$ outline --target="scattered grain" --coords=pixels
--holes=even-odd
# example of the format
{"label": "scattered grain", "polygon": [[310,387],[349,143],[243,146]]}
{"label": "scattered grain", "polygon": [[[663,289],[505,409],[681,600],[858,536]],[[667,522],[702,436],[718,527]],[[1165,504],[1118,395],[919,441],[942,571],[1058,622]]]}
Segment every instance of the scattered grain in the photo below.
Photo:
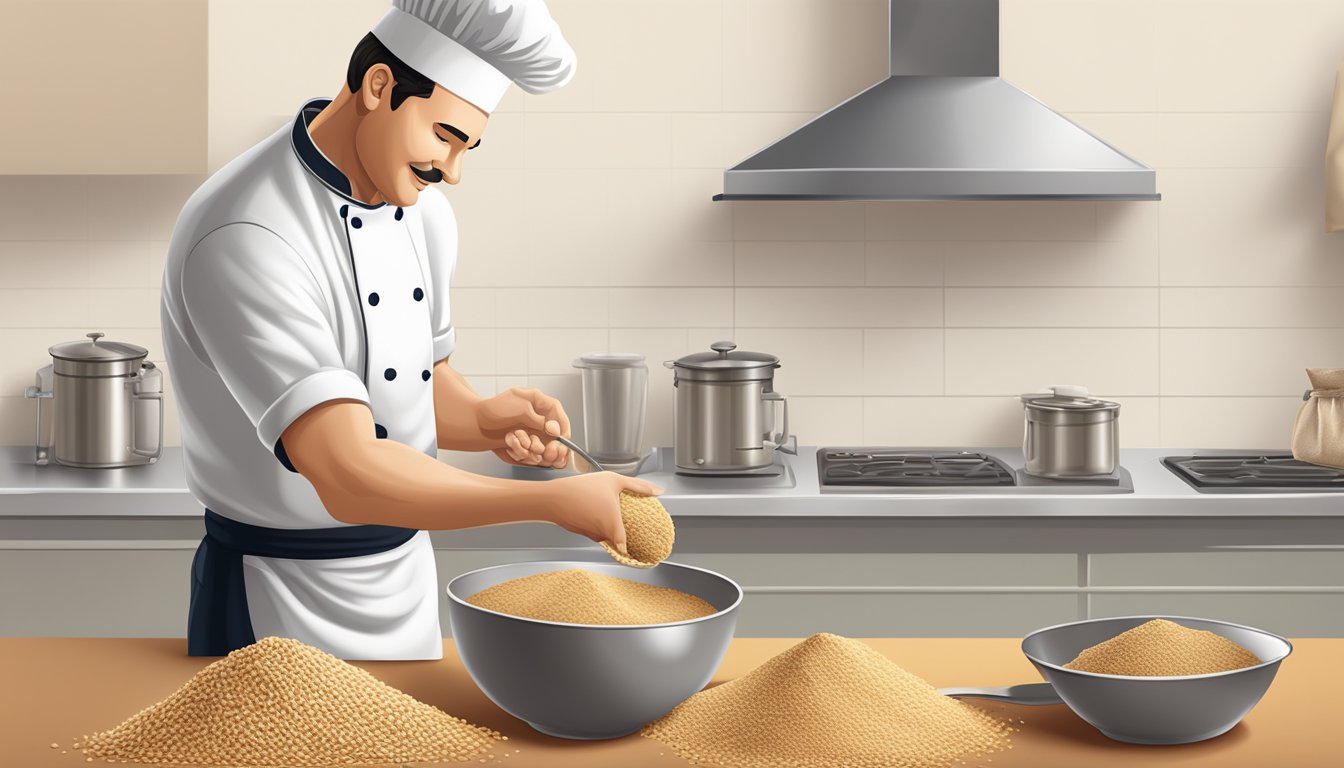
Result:
{"label": "scattered grain", "polygon": [[114,728],[86,738],[93,755],[153,764],[264,766],[370,765],[402,761],[441,761],[480,754],[500,738],[500,734],[449,715],[377,680],[369,673],[297,640],[269,637],[237,650],[204,668],[168,698],[145,709]]}
{"label": "scattered grain", "polygon": [[1189,628],[1168,620],[1155,619],[1135,627],[1099,644],[1083,650],[1076,658],[1063,666],[1068,669],[1102,674],[1132,676],[1178,676],[1208,674],[1239,669],[1260,664],[1261,660],[1245,648],[1213,632]]}
{"label": "scattered grain", "polygon": [[651,568],[667,558],[672,552],[675,536],[674,524],[666,509],[656,497],[638,495],[623,490],[619,495],[623,522],[627,539],[626,544],[628,555],[622,555],[608,540],[599,543],[618,563],[637,568]]}
{"label": "scattered grain", "polygon": [[669,588],[660,587],[580,569],[570,569],[543,573],[506,581],[483,590],[468,598],[467,602],[485,609],[538,620],[595,625],[646,625],[690,620],[716,613],[714,606],[699,597]]}
{"label": "scattered grain", "polygon": [[1007,727],[990,715],[966,703],[939,694],[932,685],[907,672],[863,642],[820,632],[774,657],[744,677],[699,692],[641,731],[644,735],[659,740],[685,758],[736,768],[826,768],[839,765],[861,768],[943,768],[964,754],[997,751],[1008,745]]}

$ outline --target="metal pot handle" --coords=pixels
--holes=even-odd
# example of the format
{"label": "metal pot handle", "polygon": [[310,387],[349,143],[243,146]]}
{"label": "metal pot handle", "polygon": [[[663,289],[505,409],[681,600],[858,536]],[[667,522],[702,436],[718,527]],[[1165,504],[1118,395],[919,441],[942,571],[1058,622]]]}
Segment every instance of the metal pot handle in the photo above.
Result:
{"label": "metal pot handle", "polygon": [[789,442],[788,398],[779,393],[771,391],[769,392],[762,392],[761,397],[763,401],[777,401],[782,403],[783,411],[781,421],[781,433],[770,435],[768,439],[762,441],[764,446],[774,449],[784,449]]}
{"label": "metal pot handle", "polygon": [[[126,379],[126,386],[132,399],[132,408],[129,420],[128,450],[133,454],[155,460],[160,457],[162,447],[164,426],[164,405],[162,392],[141,392],[136,389],[137,385],[143,381],[143,375],[139,373],[134,377]],[[136,432],[136,415],[139,410],[138,402],[144,400],[158,400],[158,437],[153,450],[146,450],[138,447],[138,438]]]}
{"label": "metal pot handle", "polygon": [[47,389],[43,379],[51,380],[53,366],[49,365],[38,370],[36,375],[37,385],[27,387],[24,394],[25,398],[39,400],[36,404],[36,419],[35,464],[40,465],[45,465],[49,463],[49,456],[51,444],[51,434],[55,425],[49,424],[45,433],[42,426],[42,399],[54,399],[54,389]]}

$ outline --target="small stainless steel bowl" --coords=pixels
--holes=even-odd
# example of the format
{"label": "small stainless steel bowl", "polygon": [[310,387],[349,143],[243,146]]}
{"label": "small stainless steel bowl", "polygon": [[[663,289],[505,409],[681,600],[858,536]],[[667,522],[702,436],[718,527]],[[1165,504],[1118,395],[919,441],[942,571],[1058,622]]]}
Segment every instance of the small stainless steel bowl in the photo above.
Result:
{"label": "small stainless steel bowl", "polygon": [[[541,733],[570,739],[609,739],[627,735],[670,711],[709,682],[731,641],[743,592],[735,582],[712,571],[665,561],[652,569],[634,569],[611,562],[547,561],[499,565],[464,573],[451,580],[446,587],[452,635],[459,655],[469,674],[490,700]],[[535,620],[483,609],[465,600],[485,588],[520,577],[575,568],[682,591],[702,598],[718,609],[716,613],[695,620],[653,625],[585,625]]]}
{"label": "small stainless steel bowl", "polygon": [[[1166,745],[1195,742],[1213,738],[1231,729],[1258,703],[1272,681],[1282,660],[1293,651],[1289,640],[1259,629],[1209,619],[1154,615],[1095,619],[1043,628],[1023,638],[1022,650],[1067,706],[1109,738],[1123,742]],[[1211,631],[1241,645],[1262,661],[1258,665],[1231,671],[1194,676],[1142,677],[1107,675],[1064,668],[1079,652],[1154,619],[1165,619],[1192,629]]]}

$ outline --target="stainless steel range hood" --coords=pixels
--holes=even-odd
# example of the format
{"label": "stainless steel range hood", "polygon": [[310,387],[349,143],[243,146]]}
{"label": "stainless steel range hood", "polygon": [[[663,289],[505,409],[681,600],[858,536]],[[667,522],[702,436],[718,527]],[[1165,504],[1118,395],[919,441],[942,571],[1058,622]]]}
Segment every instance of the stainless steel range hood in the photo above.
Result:
{"label": "stainless steel range hood", "polygon": [[1080,200],[1160,200],[1153,170],[1096,137],[998,76],[998,0],[890,0],[890,76],[724,172],[724,192],[714,200],[994,200],[1017,199]]}

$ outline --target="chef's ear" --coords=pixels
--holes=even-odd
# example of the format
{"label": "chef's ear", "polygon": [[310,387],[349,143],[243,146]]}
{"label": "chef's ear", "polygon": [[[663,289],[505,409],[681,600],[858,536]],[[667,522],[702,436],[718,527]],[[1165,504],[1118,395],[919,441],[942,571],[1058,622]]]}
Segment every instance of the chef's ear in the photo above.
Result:
{"label": "chef's ear", "polygon": [[379,63],[372,66],[365,72],[360,91],[357,95],[361,100],[364,107],[369,111],[375,111],[380,103],[390,98],[394,82],[390,68],[386,65]]}

